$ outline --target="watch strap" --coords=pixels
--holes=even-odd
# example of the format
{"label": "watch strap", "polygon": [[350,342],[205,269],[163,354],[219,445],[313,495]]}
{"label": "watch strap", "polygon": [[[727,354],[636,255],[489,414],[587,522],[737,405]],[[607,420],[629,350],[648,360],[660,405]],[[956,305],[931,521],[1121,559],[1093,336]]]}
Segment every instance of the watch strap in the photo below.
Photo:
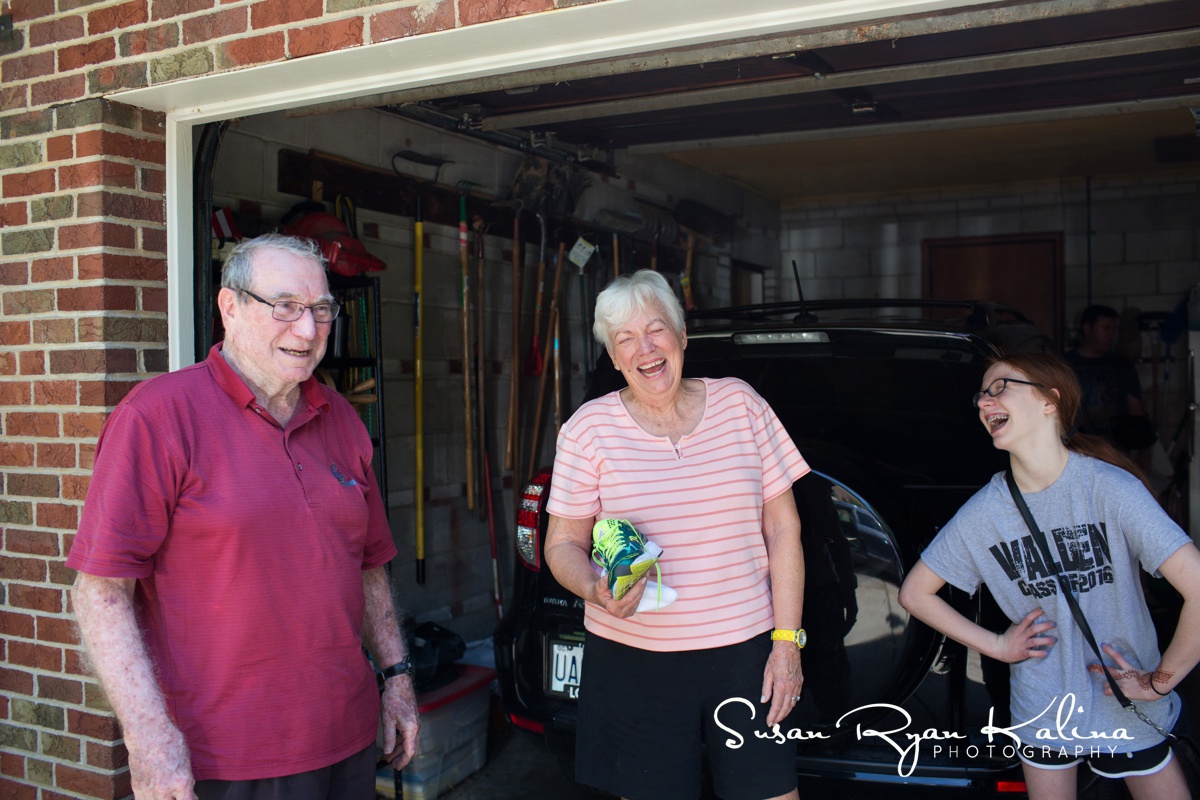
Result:
{"label": "watch strap", "polygon": [[382,670],[381,674],[384,681],[400,675],[404,675],[415,676],[415,669],[411,660],[407,658]]}
{"label": "watch strap", "polygon": [[774,629],[771,634],[771,641],[790,641],[802,650],[807,642],[807,635],[803,628],[794,630],[784,629]]}

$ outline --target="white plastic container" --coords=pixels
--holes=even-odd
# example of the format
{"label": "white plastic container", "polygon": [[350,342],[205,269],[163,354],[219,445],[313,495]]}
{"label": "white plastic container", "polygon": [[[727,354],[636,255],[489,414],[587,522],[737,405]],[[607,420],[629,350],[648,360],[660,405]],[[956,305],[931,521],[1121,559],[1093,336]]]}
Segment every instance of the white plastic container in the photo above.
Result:
{"label": "white plastic container", "polygon": [[459,677],[448,685],[417,697],[421,728],[418,753],[401,773],[404,800],[432,800],[483,767],[486,759],[488,725],[490,706],[490,686],[495,677],[495,669],[458,663]]}

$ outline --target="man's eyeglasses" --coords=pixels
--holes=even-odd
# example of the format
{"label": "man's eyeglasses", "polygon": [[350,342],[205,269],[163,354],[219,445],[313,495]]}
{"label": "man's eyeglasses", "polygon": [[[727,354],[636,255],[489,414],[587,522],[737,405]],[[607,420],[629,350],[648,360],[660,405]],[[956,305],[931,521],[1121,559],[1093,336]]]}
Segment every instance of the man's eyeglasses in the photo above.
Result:
{"label": "man's eyeglasses", "polygon": [[994,398],[1003,393],[1009,383],[1014,383],[1032,386],[1039,388],[1045,388],[1043,384],[1012,378],[999,378],[994,380],[982,391],[976,392],[973,396],[973,404],[977,409],[981,400],[985,394]]}
{"label": "man's eyeglasses", "polygon": [[330,323],[337,317],[340,310],[340,305],[334,302],[324,302],[308,306],[296,301],[280,301],[272,303],[245,289],[241,289],[241,291],[259,302],[272,308],[272,317],[279,321],[292,322],[300,319],[303,315],[305,309],[311,310],[314,322],[319,323]]}

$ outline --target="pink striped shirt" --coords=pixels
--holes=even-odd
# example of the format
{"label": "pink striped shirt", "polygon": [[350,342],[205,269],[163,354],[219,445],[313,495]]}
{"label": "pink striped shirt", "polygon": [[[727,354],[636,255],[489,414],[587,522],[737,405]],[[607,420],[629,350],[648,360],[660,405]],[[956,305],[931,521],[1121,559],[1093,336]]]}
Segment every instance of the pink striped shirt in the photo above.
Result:
{"label": "pink striped shirt", "polygon": [[620,620],[590,602],[585,611],[585,629],[608,639],[651,651],[697,650],[736,644],[774,627],[766,546],[762,531],[763,504],[786,491],[810,469],[769,405],[742,380],[702,378],[707,392],[704,413],[696,429],[673,445],[668,438],[650,435],[635,423],[616,391],[584,404],[560,430],[548,509],[550,514],[569,519],[612,518],[629,520],[641,533],[664,549],[660,562],[662,582],[678,592],[678,600],[666,609]]}

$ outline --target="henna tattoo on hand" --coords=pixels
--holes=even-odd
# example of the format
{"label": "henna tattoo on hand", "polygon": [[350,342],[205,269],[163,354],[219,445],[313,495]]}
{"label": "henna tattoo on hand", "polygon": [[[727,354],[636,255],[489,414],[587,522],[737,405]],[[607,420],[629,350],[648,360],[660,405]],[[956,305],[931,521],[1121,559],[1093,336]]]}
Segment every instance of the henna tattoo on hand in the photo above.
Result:
{"label": "henna tattoo on hand", "polygon": [[1153,673],[1153,682],[1164,684],[1170,683],[1175,673],[1173,672],[1167,672],[1157,668]]}

